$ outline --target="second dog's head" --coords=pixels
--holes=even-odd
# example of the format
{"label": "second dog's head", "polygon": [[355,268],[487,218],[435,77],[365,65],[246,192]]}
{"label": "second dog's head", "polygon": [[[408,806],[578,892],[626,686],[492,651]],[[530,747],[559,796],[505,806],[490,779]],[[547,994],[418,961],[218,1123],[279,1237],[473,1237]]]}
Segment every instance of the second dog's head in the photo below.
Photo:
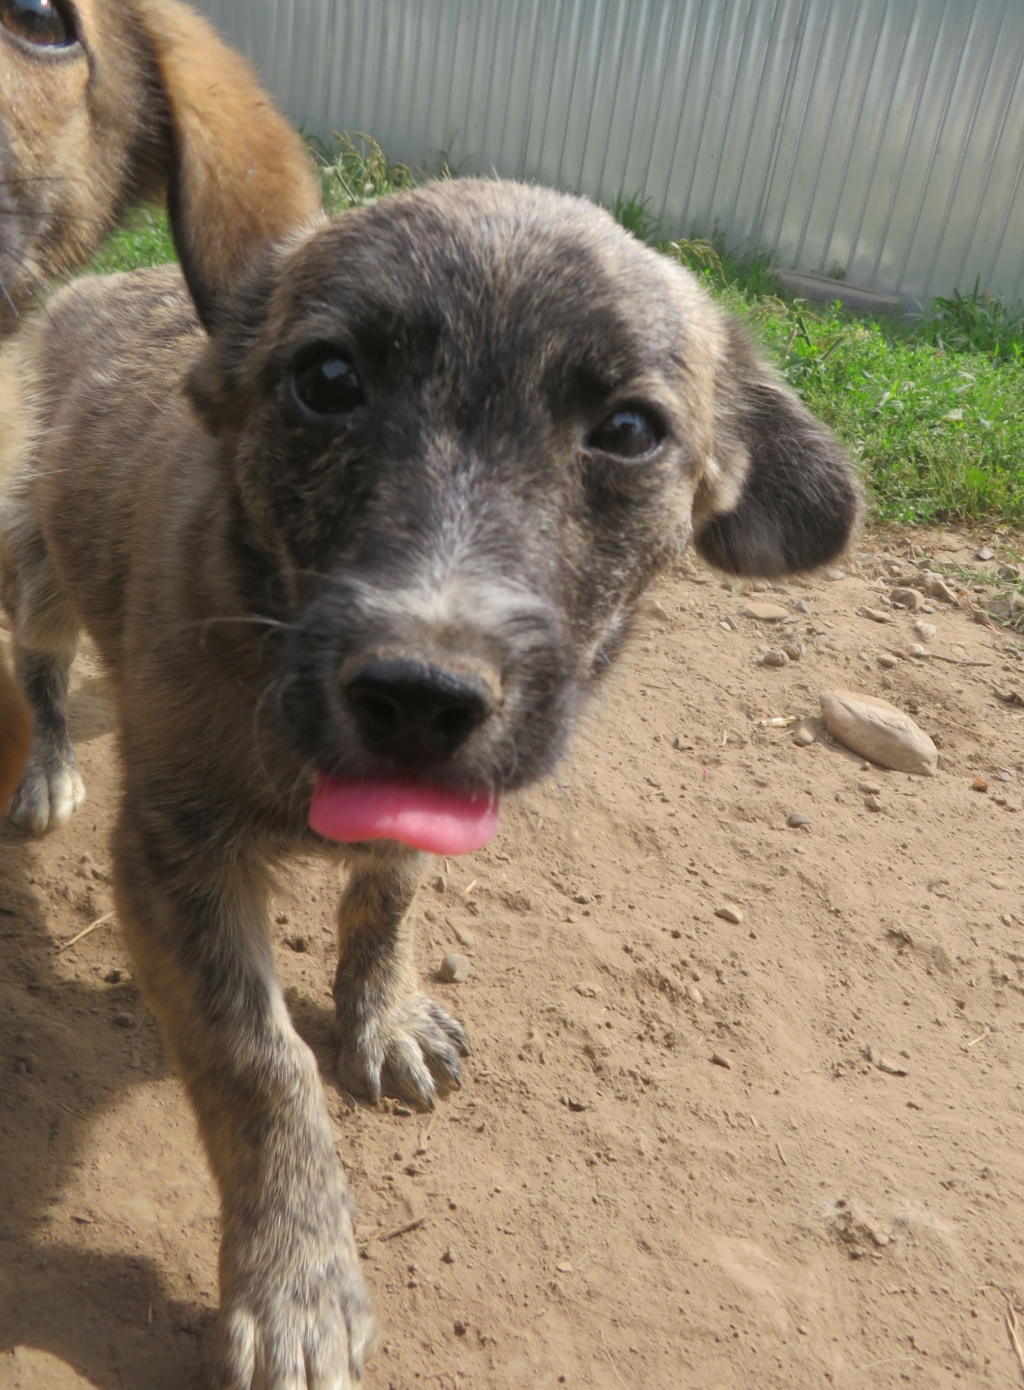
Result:
{"label": "second dog's head", "polygon": [[275,112],[246,63],[223,43],[204,20],[176,0],[0,0],[0,336],[10,332],[40,287],[86,262],[130,204],[162,193],[169,177],[175,197],[185,180],[215,179],[223,192],[204,207],[205,235],[244,246],[253,208],[268,226],[275,214],[261,207],[267,179],[274,179],[274,201],[286,208],[315,192],[296,132]]}
{"label": "second dog's head", "polygon": [[280,701],[289,735],[319,771],[353,779],[395,778],[478,791],[515,787],[551,768],[584,695],[616,654],[644,585],[691,539],[711,562],[736,574],[775,575],[822,564],[843,548],[858,512],[853,471],[833,439],[754,355],[741,331],[714,306],[687,272],[628,236],[608,215],[584,200],[501,181],[454,181],[426,186],[308,229],[272,249],[244,284],[220,284],[215,265],[186,260],[190,282],[212,336],[187,388],[208,430],[217,437],[237,503],[236,556],[251,607],[288,625]]}

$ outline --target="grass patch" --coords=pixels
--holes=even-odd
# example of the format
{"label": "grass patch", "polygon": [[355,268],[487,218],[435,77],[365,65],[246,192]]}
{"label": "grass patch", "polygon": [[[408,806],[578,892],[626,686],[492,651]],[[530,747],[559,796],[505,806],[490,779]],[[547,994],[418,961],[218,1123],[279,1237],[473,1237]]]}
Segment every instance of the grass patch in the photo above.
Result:
{"label": "grass patch", "polygon": [[814,305],[782,294],[768,256],[745,259],[728,253],[719,236],[660,243],[658,248],[690,268],[718,300],[744,320],[755,337],[815,414],[828,423],[860,462],[878,521],[919,524],[950,521],[1024,523],[1024,309],[1005,306],[977,292],[935,300],[919,322],[869,318],[834,305]]}
{"label": "grass patch", "polygon": [[176,258],[176,254],[164,211],[154,207],[144,207],[133,211],[124,226],[111,235],[91,262],[89,270],[96,273],[133,270],[165,263]]}
{"label": "grass patch", "polygon": [[[742,257],[728,251],[721,235],[655,242],[658,228],[648,200],[636,195],[618,200],[611,211],[628,230],[691,269],[722,304],[740,316],[811,410],[831,426],[860,462],[878,521],[902,523],[961,521],[1024,524],[1024,306],[1007,306],[975,291],[936,299],[917,323],[860,317],[838,305],[813,307],[781,294],[769,256]],[[371,136],[338,134],[329,144],[310,142],[323,184],[325,205],[333,211],[357,207],[419,182],[421,176],[402,164],[392,163]],[[163,213],[149,209],[139,213],[106,243],[90,268],[100,271],[131,269],[173,259],[174,251]]]}

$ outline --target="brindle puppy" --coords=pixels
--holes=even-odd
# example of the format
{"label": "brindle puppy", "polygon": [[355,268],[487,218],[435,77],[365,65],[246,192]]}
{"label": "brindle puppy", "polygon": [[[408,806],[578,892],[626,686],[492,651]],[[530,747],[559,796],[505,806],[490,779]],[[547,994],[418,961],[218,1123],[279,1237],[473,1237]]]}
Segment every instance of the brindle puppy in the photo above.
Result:
{"label": "brindle puppy", "polygon": [[[315,1060],[290,1023],[272,961],[267,905],[274,867],[294,853],[330,849],[308,826],[315,776],[329,834],[339,805],[348,817],[350,877],[341,901],[335,990],[341,1084],[369,1098],[387,1091],[424,1106],[460,1081],[463,1030],[418,989],[406,921],[423,855],[388,838],[383,795],[412,843],[454,847],[488,801],[545,775],[562,755],[579,711],[621,644],[641,590],[688,543],[730,573],[776,575],[825,563],[845,544],[860,505],[853,471],[832,438],[772,375],[686,272],[637,242],[588,202],[500,181],[438,183],[268,242],[260,262],[243,273],[222,242],[195,239],[182,219],[185,280],[173,269],[80,282],[57,297],[22,352],[23,445],[4,527],[5,595],[40,728],[50,731],[17,802],[17,817],[40,831],[66,814],[52,790],[68,768],[63,695],[77,631],[89,630],[109,668],[118,702],[125,789],[115,837],[116,899],[142,982],[189,1089],[222,1197],[220,1384],[233,1388],[345,1387],[358,1378],[373,1329],[353,1243],[351,1204],[334,1152]],[[45,363],[68,363],[59,395],[44,390]],[[197,190],[192,209],[202,228],[210,188]]]}
{"label": "brindle puppy", "polygon": [[[297,136],[273,110],[247,65],[224,45],[205,22],[173,0],[0,0],[0,339],[13,332],[43,284],[82,265],[132,203],[160,195],[169,176],[175,194],[177,161],[206,163],[212,177],[227,181],[228,191],[205,235],[225,236],[244,253],[256,219],[273,228],[275,217],[292,215],[272,201],[265,209],[248,180],[274,178],[276,196],[289,162],[296,171]],[[29,713],[0,653],[0,813],[18,782],[29,747]],[[0,386],[0,457],[12,406]],[[83,793],[71,760],[64,794],[72,802]],[[311,212],[317,205],[311,182],[303,193]]]}

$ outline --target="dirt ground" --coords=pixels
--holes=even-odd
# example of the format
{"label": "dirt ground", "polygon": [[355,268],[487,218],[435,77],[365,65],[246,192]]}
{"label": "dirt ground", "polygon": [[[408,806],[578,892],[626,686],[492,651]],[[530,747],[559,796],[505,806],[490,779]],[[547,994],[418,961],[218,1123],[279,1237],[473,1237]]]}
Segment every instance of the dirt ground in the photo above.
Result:
{"label": "dirt ground", "polygon": [[[382,1331],[366,1390],[547,1390],[558,1386],[670,1390],[1024,1386],[1024,639],[1008,627],[976,621],[1000,562],[973,559],[985,536],[875,534],[837,574],[750,595],[689,564],[654,590],[637,637],[559,779],[508,805],[502,835],[483,853],[434,867],[417,896],[421,967],[430,981],[446,951],[470,957],[469,981],[429,987],[468,1027],[474,1048],[463,1090],[427,1118],[398,1106],[352,1110],[331,1078],[332,873],[303,864],[276,908],[279,963],[298,1027],[320,1059],[339,1152],[358,1197],[358,1233]],[[172,1390],[199,1385],[216,1295],[216,1203],[190,1115],[111,920],[74,945],[69,938],[110,911],[107,839],[119,779],[103,682],[87,654],[77,663],[72,726],[90,799],[69,828],[38,844],[0,831],[0,1373],[2,1390]],[[909,711],[940,747],[940,771],[931,780],[870,768],[823,733],[800,747],[789,719],[818,717],[818,693],[838,686],[877,694]],[[914,615],[887,605],[892,586],[943,566],[959,602]],[[752,597],[789,611],[781,626],[742,615]],[[760,657],[787,642],[805,644],[801,659],[771,668]],[[929,655],[890,657],[917,641]],[[915,620],[938,630],[924,643]]]}

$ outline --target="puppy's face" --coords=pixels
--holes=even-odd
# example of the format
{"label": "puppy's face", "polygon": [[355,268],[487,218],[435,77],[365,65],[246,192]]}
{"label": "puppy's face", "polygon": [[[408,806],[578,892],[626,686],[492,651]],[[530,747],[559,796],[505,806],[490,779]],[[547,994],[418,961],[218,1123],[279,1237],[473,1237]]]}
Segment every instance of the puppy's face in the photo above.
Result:
{"label": "puppy's face", "polygon": [[144,57],[130,4],[114,7],[87,0],[0,0],[0,332],[11,330],[21,309],[43,281],[82,262],[100,241],[120,208],[126,167],[133,163],[133,144],[143,138],[138,111]]}
{"label": "puppy's face", "polygon": [[[341,217],[270,258],[261,276],[220,313],[209,352],[191,378],[191,394],[209,428],[221,437],[237,500],[236,552],[253,608],[290,625],[281,674],[282,711],[289,735],[316,768],[345,778],[420,778],[465,789],[507,789],[538,777],[557,759],[581,699],[615,654],[644,585],[710,517],[740,508],[753,470],[736,373],[754,373],[765,400],[794,414],[790,431],[809,417],[759,368],[687,274],[624,234],[607,215],[582,201],[512,184],[462,182],[438,185]],[[833,447],[808,473],[834,469],[845,504],[844,539],[857,504],[847,467]],[[777,554],[763,568],[788,564]]]}

